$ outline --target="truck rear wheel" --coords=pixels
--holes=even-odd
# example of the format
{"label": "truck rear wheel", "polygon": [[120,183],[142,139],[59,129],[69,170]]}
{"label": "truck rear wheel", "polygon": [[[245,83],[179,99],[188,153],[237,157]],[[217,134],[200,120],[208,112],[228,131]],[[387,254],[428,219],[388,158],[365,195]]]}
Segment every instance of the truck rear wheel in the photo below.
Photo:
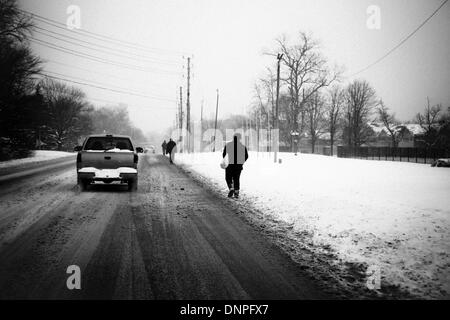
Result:
{"label": "truck rear wheel", "polygon": [[138,179],[137,177],[128,181],[128,190],[132,192],[133,192],[137,191],[138,183]]}
{"label": "truck rear wheel", "polygon": [[87,187],[89,184],[89,182],[83,179],[77,178],[77,183],[80,190],[81,191],[86,191]]}

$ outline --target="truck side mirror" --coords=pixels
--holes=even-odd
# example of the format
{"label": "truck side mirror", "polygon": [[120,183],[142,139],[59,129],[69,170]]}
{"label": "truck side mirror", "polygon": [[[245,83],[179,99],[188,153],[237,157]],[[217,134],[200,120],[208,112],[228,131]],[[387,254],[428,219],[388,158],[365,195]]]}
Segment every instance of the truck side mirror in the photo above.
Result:
{"label": "truck side mirror", "polygon": [[143,153],[143,148],[141,147],[136,147],[136,152],[139,153]]}
{"label": "truck side mirror", "polygon": [[74,151],[77,152],[81,151],[82,150],[82,146],[76,146],[75,148],[74,146]]}

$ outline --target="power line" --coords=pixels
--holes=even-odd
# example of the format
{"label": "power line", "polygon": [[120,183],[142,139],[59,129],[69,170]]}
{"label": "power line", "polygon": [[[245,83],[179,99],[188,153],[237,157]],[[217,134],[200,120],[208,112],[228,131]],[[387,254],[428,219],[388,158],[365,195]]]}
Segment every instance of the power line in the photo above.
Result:
{"label": "power line", "polygon": [[403,40],[390,50],[384,55],[366,67],[355,73],[350,76],[351,77],[352,77],[359,74],[363,72],[382,61],[383,60],[402,45],[418,31],[443,7],[449,0],[445,0],[436,10],[405,38]]}
{"label": "power line", "polygon": [[[144,98],[174,102],[174,100],[172,99],[166,98],[162,98],[154,97],[137,93],[134,93],[115,89],[109,88],[102,86],[90,84],[84,82],[67,79],[62,77],[52,76],[47,74],[43,72],[39,73],[46,77],[57,80],[65,81],[81,85],[83,85],[112,92],[124,94],[141,97]],[[55,72],[51,72],[49,73],[53,73]]]}
{"label": "power line", "polygon": [[[76,66],[49,59],[45,59],[44,62],[47,62],[63,66],[70,68],[88,72],[104,76],[110,78],[112,78],[124,81],[136,83],[136,79],[132,79],[120,77],[113,75],[96,71],[89,69]],[[152,86],[163,87],[167,87],[156,84],[151,84]]]}
{"label": "power line", "polygon": [[[114,101],[97,98],[88,97],[85,99],[90,100],[101,102],[112,104],[119,104],[124,102],[120,102]],[[139,108],[143,108],[158,109],[177,109],[174,107],[170,107],[152,106],[139,106]],[[127,107],[134,107],[134,105],[128,106],[127,104]]]}
{"label": "power line", "polygon": [[[120,57],[124,57],[130,59],[137,59],[132,57],[133,56],[137,57],[141,60],[147,61],[152,63],[156,63],[175,66],[177,66],[180,64],[163,60],[148,59],[145,55],[141,55],[126,51],[118,49],[114,49],[100,44],[87,41],[83,40],[50,30],[38,26],[34,26],[35,31],[40,34],[62,41],[63,41],[97,51],[115,55]],[[86,46],[80,45],[82,44],[72,42],[49,34],[48,33],[57,35],[93,46],[95,46],[109,50],[109,51],[102,50]],[[127,54],[125,55],[116,53],[111,51],[116,51],[121,52]]]}
{"label": "power line", "polygon": [[39,39],[30,36],[30,41],[52,49],[91,60],[107,64],[139,71],[143,72],[158,73],[166,75],[180,75],[180,73],[159,70],[151,68],[145,68],[123,63],[110,60],[91,55],[86,53],[71,49],[58,45]]}
{"label": "power line", "polygon": [[168,75],[180,75],[180,73],[173,72],[149,68],[142,67],[120,62],[115,61],[98,57],[90,54],[75,50],[59,45],[58,45],[30,36],[30,41],[59,51],[81,57],[98,62],[130,69],[145,72],[153,72]]}
{"label": "power line", "polygon": [[100,34],[81,29],[67,29],[65,24],[55,20],[21,9],[21,11],[32,16],[37,19],[43,21],[48,24],[53,24],[57,26],[63,26],[65,29],[77,34],[83,35],[103,41],[108,42],[112,42],[117,45],[118,44],[140,50],[150,52],[166,52],[166,53],[170,52],[174,54],[187,54],[186,52],[157,48],[146,46],[136,43],[126,41]]}
{"label": "power line", "polygon": [[[89,82],[95,85],[97,85],[104,86],[105,84],[90,80],[81,78],[74,76],[67,76],[70,78],[81,81]],[[117,88],[115,89],[122,90],[128,92],[129,92],[128,89],[121,87],[113,85],[109,85],[108,87]],[[58,76],[66,77],[66,75],[57,72],[51,71],[46,71],[46,72],[54,74]],[[153,98],[158,99],[159,99],[172,101],[174,101],[162,96],[158,96],[154,95]],[[144,95],[146,94],[137,93],[136,94],[140,95]]]}
{"label": "power line", "polygon": [[[91,50],[92,50],[104,53],[109,54],[115,55],[119,57],[123,57],[128,59],[132,59],[135,60],[135,58],[128,56],[116,53],[109,52],[105,50],[98,49],[87,46],[71,41],[58,37],[46,34],[42,32],[39,32],[39,33],[51,38],[69,43],[75,45]],[[161,71],[165,71],[167,70],[163,70]],[[65,49],[69,50],[68,48]]]}

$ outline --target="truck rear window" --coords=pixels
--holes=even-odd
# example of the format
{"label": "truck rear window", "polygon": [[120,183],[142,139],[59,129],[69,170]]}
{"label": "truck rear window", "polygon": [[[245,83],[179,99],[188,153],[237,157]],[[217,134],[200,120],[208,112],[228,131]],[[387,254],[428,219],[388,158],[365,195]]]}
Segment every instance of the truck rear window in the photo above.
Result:
{"label": "truck rear window", "polygon": [[128,138],[110,137],[92,137],[87,140],[85,145],[84,150],[116,150],[114,149],[121,150],[126,150],[133,151],[133,147],[130,140]]}

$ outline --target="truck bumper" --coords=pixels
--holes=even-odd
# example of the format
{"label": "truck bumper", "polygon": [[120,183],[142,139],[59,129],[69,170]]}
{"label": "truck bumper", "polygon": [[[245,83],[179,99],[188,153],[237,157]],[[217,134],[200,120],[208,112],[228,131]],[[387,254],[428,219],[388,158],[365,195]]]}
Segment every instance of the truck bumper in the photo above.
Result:
{"label": "truck bumper", "polygon": [[115,169],[99,169],[92,167],[86,167],[78,170],[77,172],[79,180],[83,180],[92,182],[99,181],[109,183],[115,181],[125,182],[136,179],[137,175],[137,170],[133,168],[126,167],[122,167]]}

